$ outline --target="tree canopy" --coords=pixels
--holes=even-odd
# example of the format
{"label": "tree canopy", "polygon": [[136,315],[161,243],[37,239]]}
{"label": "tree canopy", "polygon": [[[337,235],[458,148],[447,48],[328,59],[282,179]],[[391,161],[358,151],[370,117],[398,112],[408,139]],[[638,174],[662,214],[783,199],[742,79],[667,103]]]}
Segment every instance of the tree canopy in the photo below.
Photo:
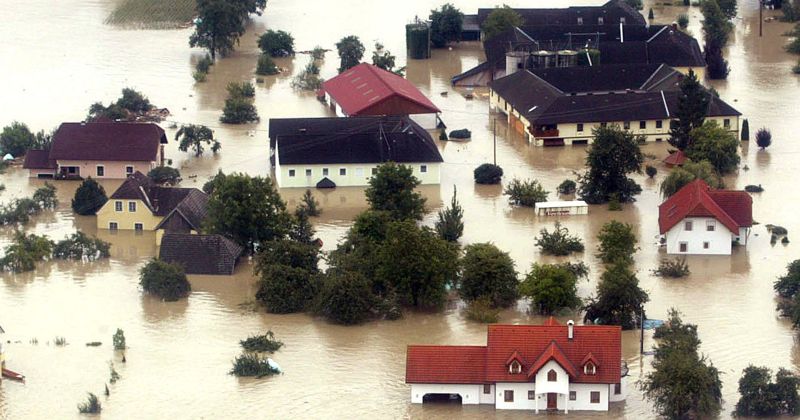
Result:
{"label": "tree canopy", "polygon": [[484,34],[484,39],[489,39],[505,31],[523,24],[523,20],[522,16],[509,6],[504,4],[502,7],[496,7],[489,14],[483,23],[481,28]]}
{"label": "tree canopy", "polygon": [[707,65],[707,76],[711,79],[725,79],[729,72],[728,63],[723,57],[722,50],[727,44],[729,35],[732,30],[733,26],[721,9],[719,3],[715,0],[703,1],[701,5],[703,17],[702,26],[704,34],[704,52]]}
{"label": "tree canopy", "polygon": [[686,150],[686,156],[693,161],[698,162],[708,160],[718,173],[725,174],[732,172],[736,169],[740,161],[738,153],[739,142],[734,134],[727,129],[718,125],[715,121],[707,121],[703,125],[692,130],[691,135],[693,141]]}
{"label": "tree canopy", "polygon": [[387,211],[396,219],[421,219],[424,212],[425,199],[419,193],[413,190],[421,183],[414,175],[411,167],[390,162],[378,166],[376,173],[369,180],[369,184],[365,191],[367,200],[373,210]]}
{"label": "tree canopy", "polygon": [[481,184],[500,184],[503,175],[503,171],[500,166],[488,163],[484,163],[479,166],[475,169],[473,173],[474,177],[476,183]]}
{"label": "tree canopy", "polygon": [[463,23],[463,13],[457,8],[450,3],[446,3],[439,9],[433,9],[429,15],[430,27],[430,36],[431,44],[436,48],[444,48],[448,43],[460,41]]}
{"label": "tree canopy", "polygon": [[722,180],[711,163],[704,160],[705,161],[695,162],[688,161],[681,167],[673,168],[669,175],[663,180],[660,186],[660,190],[662,197],[667,198],[674,194],[686,185],[697,179],[701,179],[712,188],[722,188],[723,184]]}
{"label": "tree canopy", "polygon": [[341,39],[336,45],[340,59],[340,66],[338,70],[341,73],[359,64],[362,60],[365,49],[358,36],[350,35]]}
{"label": "tree canopy", "polygon": [[509,255],[490,243],[469,244],[465,249],[465,253],[461,263],[462,271],[459,290],[462,300],[473,301],[485,297],[493,307],[507,307],[513,304],[517,298],[517,289],[519,283],[513,261]]}
{"label": "tree canopy", "polygon": [[587,171],[578,177],[580,186],[578,192],[581,198],[589,203],[596,204],[607,202],[615,195],[620,202],[627,202],[632,201],[634,196],[641,192],[641,187],[632,179],[628,178],[628,174],[635,172],[640,172],[643,161],[643,155],[639,146],[641,138],[615,125],[604,127],[599,127],[593,130],[594,142],[587,153],[586,163]]}
{"label": "tree canopy", "polygon": [[168,166],[158,166],[148,171],[147,176],[155,183],[161,185],[168,185],[173,186],[178,184],[182,181],[181,175],[178,169]]}
{"label": "tree canopy", "polygon": [[153,259],[140,269],[140,284],[147,293],[155,295],[167,301],[176,301],[187,296],[191,290],[191,286],[187,279],[183,268],[179,264],[170,263],[157,259]]}
{"label": "tree canopy", "polygon": [[361,323],[369,319],[378,299],[373,295],[371,284],[361,273],[353,271],[331,270],[324,277],[323,283],[317,305],[317,311],[330,320],[340,324],[351,325]]}
{"label": "tree canopy", "polygon": [[54,243],[44,235],[26,234],[18,230],[14,235],[13,240],[10,244],[5,247],[3,256],[0,260],[0,269],[16,273],[34,270],[36,263],[47,259],[51,256]]}
{"label": "tree canopy", "polygon": [[95,120],[100,118],[104,118],[112,120],[133,120],[135,116],[142,115],[154,108],[148,98],[142,93],[131,88],[127,87],[122,89],[121,95],[116,101],[112,102],[106,107],[100,102],[96,102],[90,106],[89,111],[88,120]]}
{"label": "tree canopy", "polygon": [[678,105],[673,122],[670,129],[670,136],[669,143],[680,150],[684,150],[691,142],[690,134],[693,129],[702,126],[708,111],[709,95],[700,83],[694,72],[690,69],[689,74],[683,78],[680,84],[681,93],[678,98]]}
{"label": "tree canopy", "polygon": [[26,124],[14,120],[9,126],[5,126],[0,134],[0,148],[2,151],[2,155],[9,154],[15,157],[22,156],[35,145],[35,136],[31,131]]}
{"label": "tree canopy", "polygon": [[260,36],[258,40],[258,45],[262,52],[272,57],[282,57],[294,55],[294,39],[290,33],[282,30],[277,30],[277,31],[270,29]]}
{"label": "tree canopy", "polygon": [[574,252],[581,252],[585,249],[583,243],[578,236],[570,235],[568,229],[560,224],[560,222],[556,222],[552,233],[545,228],[540,229],[540,235],[535,239],[535,243],[541,250],[543,254],[549,255],[564,256]]}
{"label": "tree canopy", "polygon": [[457,199],[457,191],[454,185],[454,192],[449,206],[443,209],[438,212],[438,218],[435,224],[435,230],[441,238],[451,242],[455,242],[463,235],[464,225],[463,219],[464,211]]}
{"label": "tree canopy", "polygon": [[736,405],[734,414],[738,416],[759,417],[773,417],[783,415],[795,416],[800,415],[800,395],[798,395],[798,386],[800,386],[800,378],[789,370],[782,368],[778,370],[775,381],[772,381],[772,372],[769,368],[750,365],[744,369],[742,376],[739,380],[738,387],[740,398]]}
{"label": "tree canopy", "polygon": [[577,294],[577,284],[578,276],[565,264],[542,264],[534,263],[530,271],[520,285],[520,294],[531,299],[531,310],[544,315],[550,315],[563,308],[575,308],[581,305],[581,301]]}
{"label": "tree canopy", "polygon": [[629,265],[633,265],[633,255],[637,249],[636,245],[638,241],[636,235],[634,234],[632,225],[613,220],[603,225],[598,235],[599,244],[597,257],[605,264],[609,264],[621,262]]}
{"label": "tree canopy", "polygon": [[106,193],[103,187],[93,179],[89,177],[81,183],[76,190],[75,195],[71,203],[73,211],[80,215],[94,215],[108,200]]}
{"label": "tree canopy", "polygon": [[633,329],[643,306],[649,299],[648,294],[640,288],[638,278],[628,265],[620,262],[608,267],[601,277],[597,287],[597,295],[595,299],[591,299],[586,309],[585,320],[606,325],[620,325],[624,329]]}
{"label": "tree canopy", "polygon": [[208,50],[214,60],[217,54],[224,56],[231,52],[245,31],[245,23],[250,13],[261,14],[266,6],[266,0],[197,0],[197,12],[198,16],[195,26],[195,30],[190,37],[189,43],[191,47],[201,47]]}
{"label": "tree canopy", "polygon": [[185,152],[192,148],[196,156],[201,156],[204,151],[204,145],[209,146],[212,152],[216,154],[221,147],[220,143],[214,138],[213,130],[203,125],[189,124],[191,125],[184,125],[175,133],[175,138],[179,143],[179,150]]}
{"label": "tree canopy", "polygon": [[529,180],[521,181],[515,178],[506,186],[503,194],[509,196],[509,202],[514,205],[528,207],[534,207],[537,202],[543,202],[547,200],[549,194],[539,182],[538,180]]}

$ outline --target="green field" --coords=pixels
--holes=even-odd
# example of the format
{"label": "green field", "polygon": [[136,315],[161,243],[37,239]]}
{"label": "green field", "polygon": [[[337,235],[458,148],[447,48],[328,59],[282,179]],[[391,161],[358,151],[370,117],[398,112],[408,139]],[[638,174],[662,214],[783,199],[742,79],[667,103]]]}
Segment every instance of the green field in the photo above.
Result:
{"label": "green field", "polygon": [[176,28],[189,24],[195,15],[196,0],[121,0],[114,10],[107,18],[105,22],[107,24],[129,27],[166,29]]}

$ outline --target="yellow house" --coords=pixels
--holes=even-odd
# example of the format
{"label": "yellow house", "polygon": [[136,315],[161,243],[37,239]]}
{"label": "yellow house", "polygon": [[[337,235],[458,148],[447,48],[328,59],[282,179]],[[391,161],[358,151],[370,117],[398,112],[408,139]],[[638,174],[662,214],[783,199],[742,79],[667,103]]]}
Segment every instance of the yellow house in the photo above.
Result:
{"label": "yellow house", "polygon": [[[207,195],[196,188],[178,188],[164,187],[154,184],[151,179],[139,172],[135,172],[113,193],[108,201],[97,213],[97,229],[148,231],[162,230],[179,233],[198,233],[203,220],[206,214]],[[161,235],[157,235],[158,242]]]}

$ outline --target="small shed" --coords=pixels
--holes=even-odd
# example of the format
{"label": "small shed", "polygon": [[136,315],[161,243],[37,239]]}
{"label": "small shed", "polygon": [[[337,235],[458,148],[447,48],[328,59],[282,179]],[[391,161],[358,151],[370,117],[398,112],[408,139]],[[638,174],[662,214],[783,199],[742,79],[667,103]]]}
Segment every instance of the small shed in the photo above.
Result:
{"label": "small shed", "polygon": [[669,156],[665,158],[662,162],[669,167],[681,166],[686,162],[687,158],[683,151],[679,150],[672,152]]}
{"label": "small shed", "polygon": [[588,214],[588,204],[584,201],[575,200],[571,201],[559,201],[539,202],[535,204],[535,210],[537,215],[544,216],[580,215],[584,215]]}

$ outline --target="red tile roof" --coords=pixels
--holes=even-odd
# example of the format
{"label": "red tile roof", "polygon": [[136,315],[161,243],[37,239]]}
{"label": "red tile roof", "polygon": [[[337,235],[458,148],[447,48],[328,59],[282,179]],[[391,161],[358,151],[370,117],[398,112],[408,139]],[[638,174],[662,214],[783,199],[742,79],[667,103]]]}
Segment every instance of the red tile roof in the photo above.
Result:
{"label": "red tile roof", "polygon": [[[488,325],[487,345],[479,347],[471,346],[408,346],[406,373],[406,383],[460,383],[467,384],[509,382],[528,382],[532,380],[524,373],[533,374],[549,360],[554,360],[570,373],[573,383],[619,383],[621,373],[621,328],[617,326],[602,326],[590,325],[573,327],[573,339],[568,338],[568,327],[547,322],[551,325]],[[595,362],[597,370],[595,375],[583,375],[582,363],[587,357]],[[523,374],[509,374],[507,362],[513,359],[519,360],[523,366]]]}
{"label": "red tile roof", "polygon": [[348,116],[365,115],[397,115],[431,113],[437,113],[441,111],[408,80],[395,74],[366,63],[362,63],[323,83],[323,90],[330,95]]}
{"label": "red tile roof", "polygon": [[50,160],[86,160],[109,161],[155,161],[160,144],[166,144],[167,140],[164,130],[154,123],[109,122],[93,122],[89,123],[62,123],[54,135],[49,156]]}
{"label": "red tile roof", "polygon": [[734,233],[738,233],[739,227],[752,227],[752,199],[746,191],[713,190],[703,181],[698,179],[686,185],[659,206],[659,221],[660,233],[664,234],[687,217],[713,217]]}
{"label": "red tile roof", "polygon": [[669,156],[662,161],[664,163],[668,165],[675,166],[680,166],[684,164],[687,159],[686,155],[682,151],[678,150],[669,155]]}

